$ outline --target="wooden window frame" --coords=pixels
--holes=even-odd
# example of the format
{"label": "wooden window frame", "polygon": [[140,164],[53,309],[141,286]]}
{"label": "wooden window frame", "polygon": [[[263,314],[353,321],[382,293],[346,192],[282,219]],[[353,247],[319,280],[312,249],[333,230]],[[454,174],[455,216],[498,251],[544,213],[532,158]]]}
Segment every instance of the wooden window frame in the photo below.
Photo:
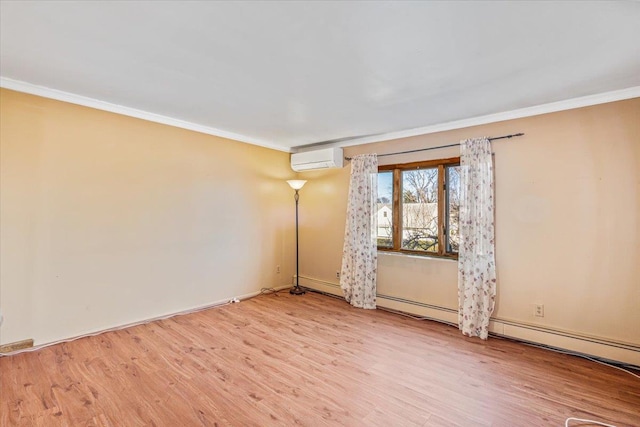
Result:
{"label": "wooden window frame", "polygon": [[[392,236],[393,248],[377,246],[378,251],[407,254],[450,259],[458,259],[458,252],[447,252],[446,231],[445,225],[446,221],[445,214],[448,201],[446,198],[446,177],[445,168],[448,166],[455,166],[460,164],[460,157],[453,157],[451,158],[398,164],[382,165],[378,167],[378,172],[386,172],[391,171],[393,174],[392,227]],[[401,234],[402,209],[401,196],[402,192],[401,183],[402,172],[408,170],[430,168],[435,168],[438,167],[438,252],[432,252],[403,249]]]}

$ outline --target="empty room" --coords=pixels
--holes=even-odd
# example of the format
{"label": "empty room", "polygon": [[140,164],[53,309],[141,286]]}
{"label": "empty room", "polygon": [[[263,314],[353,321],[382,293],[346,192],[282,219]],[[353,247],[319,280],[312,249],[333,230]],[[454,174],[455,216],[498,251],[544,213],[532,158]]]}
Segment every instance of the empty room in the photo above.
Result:
{"label": "empty room", "polygon": [[0,1],[0,426],[285,426],[640,427],[640,1],[342,1]]}

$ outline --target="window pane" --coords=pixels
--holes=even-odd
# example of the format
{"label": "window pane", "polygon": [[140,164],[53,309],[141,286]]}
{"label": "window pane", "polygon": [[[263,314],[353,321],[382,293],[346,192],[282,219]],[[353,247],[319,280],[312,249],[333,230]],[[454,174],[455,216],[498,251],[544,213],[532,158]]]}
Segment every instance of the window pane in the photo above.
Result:
{"label": "window pane", "polygon": [[402,171],[402,248],[405,249],[438,252],[438,168],[433,168]]}
{"label": "window pane", "polygon": [[377,235],[377,245],[381,247],[393,248],[392,232],[393,216],[392,218],[393,186],[393,171],[378,172],[378,188],[377,211],[377,220],[378,224]]}
{"label": "window pane", "polygon": [[447,234],[447,252],[458,252],[459,248],[459,233],[458,235],[459,225],[460,195],[460,166],[450,166],[446,168],[447,174],[446,180],[447,182],[447,222],[446,226]]}

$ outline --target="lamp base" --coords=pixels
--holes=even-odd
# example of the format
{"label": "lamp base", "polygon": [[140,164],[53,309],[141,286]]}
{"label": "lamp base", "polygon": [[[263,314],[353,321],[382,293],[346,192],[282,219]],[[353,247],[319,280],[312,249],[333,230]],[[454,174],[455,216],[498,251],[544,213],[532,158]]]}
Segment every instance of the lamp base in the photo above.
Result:
{"label": "lamp base", "polygon": [[305,294],[306,291],[298,285],[296,285],[290,289],[290,294],[295,295],[300,295]]}

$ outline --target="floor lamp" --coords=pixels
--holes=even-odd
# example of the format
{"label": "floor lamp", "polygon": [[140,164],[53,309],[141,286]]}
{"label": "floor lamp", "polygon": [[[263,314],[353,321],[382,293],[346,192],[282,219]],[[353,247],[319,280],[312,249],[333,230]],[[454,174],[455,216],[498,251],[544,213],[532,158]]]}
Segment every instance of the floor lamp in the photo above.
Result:
{"label": "floor lamp", "polygon": [[296,208],[296,281],[295,286],[291,288],[290,293],[294,295],[301,295],[306,292],[300,287],[299,282],[299,249],[298,214],[299,190],[303,187],[307,180],[288,180],[287,182],[295,191],[295,196],[294,196]]}

